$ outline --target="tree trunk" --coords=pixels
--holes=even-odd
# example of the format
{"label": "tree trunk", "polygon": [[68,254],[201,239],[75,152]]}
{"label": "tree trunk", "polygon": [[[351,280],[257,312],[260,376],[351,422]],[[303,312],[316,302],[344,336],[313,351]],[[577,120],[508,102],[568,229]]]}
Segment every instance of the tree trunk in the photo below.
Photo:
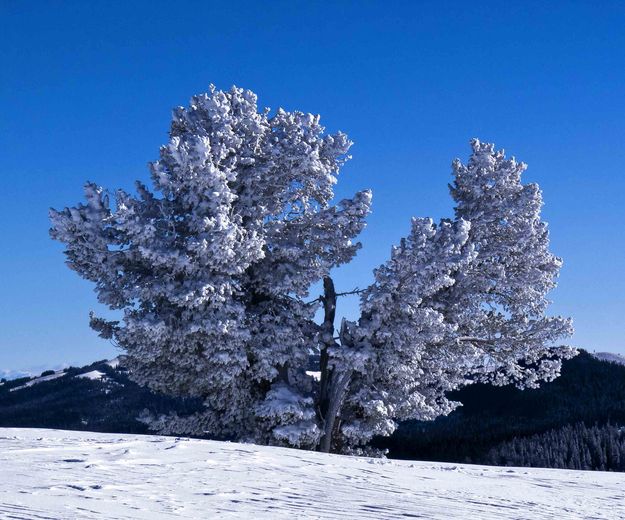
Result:
{"label": "tree trunk", "polygon": [[337,373],[335,369],[329,366],[329,348],[340,346],[334,339],[337,296],[334,285],[333,280],[328,276],[323,279],[324,293],[321,299],[324,307],[324,321],[321,327],[320,378],[319,403],[318,410],[320,419],[323,425],[324,433],[320,443],[319,450],[323,452],[330,452],[332,445],[332,439],[337,422],[351,377],[351,371],[343,373]]}
{"label": "tree trunk", "polygon": [[334,340],[334,324],[336,312],[336,293],[333,281],[328,275],[323,279],[324,293],[321,299],[324,307],[324,321],[321,327],[320,377],[319,405],[320,415],[320,419],[324,420],[327,411],[328,403],[328,393],[330,385],[331,374],[328,367],[329,355],[328,349],[336,344]]}
{"label": "tree trunk", "polygon": [[329,402],[325,417],[324,428],[324,435],[321,441],[320,448],[321,452],[329,453],[332,446],[332,440],[337,419],[339,415],[349,384],[353,372],[349,371],[333,378],[332,391],[329,400]]}

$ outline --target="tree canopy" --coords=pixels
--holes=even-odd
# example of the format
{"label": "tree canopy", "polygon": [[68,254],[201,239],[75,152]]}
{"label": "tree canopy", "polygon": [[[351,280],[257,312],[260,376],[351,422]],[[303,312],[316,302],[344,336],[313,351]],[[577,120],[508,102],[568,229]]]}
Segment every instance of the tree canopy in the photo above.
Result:
{"label": "tree canopy", "polygon": [[[201,434],[272,444],[347,453],[363,453],[373,435],[389,435],[400,419],[431,419],[450,412],[458,404],[447,399],[446,392],[476,381],[533,386],[558,376],[562,359],[575,355],[575,350],[557,343],[572,332],[570,319],[546,316],[548,290],[553,289],[562,261],[549,252],[547,227],[540,219],[542,199],[538,185],[520,182],[525,166],[475,138],[469,163],[453,162],[455,215],[436,224],[431,219],[413,218],[410,234],[394,247],[389,260],[374,271],[373,283],[361,292],[361,315],[358,320],[337,322],[333,269],[350,261],[362,245],[356,241],[372,204],[369,190],[335,203],[333,189],[352,143],[344,133],[326,134],[317,116],[296,112],[258,110],[256,94],[234,87],[228,91],[211,90],[174,111],[169,142],[161,148],[160,158],[151,164],[152,188],[138,182],[136,195],[119,190],[112,195],[92,182],[85,185],[86,203],[51,213],[51,237],[64,243],[68,266],[95,284],[98,300],[123,314],[118,322],[92,316],[91,325],[103,337],[113,339],[125,352],[132,379],[168,395],[200,397],[204,403],[203,411],[188,416],[166,415],[151,418],[152,427],[164,433]],[[324,294],[311,302],[310,287],[323,280]],[[322,306],[323,322],[315,322],[315,312]]]}

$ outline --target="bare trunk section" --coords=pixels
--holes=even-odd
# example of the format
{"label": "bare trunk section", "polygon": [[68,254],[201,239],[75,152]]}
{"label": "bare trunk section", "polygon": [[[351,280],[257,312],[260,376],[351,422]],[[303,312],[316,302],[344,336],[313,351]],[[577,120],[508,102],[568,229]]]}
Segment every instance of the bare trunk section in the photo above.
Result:
{"label": "bare trunk section", "polygon": [[328,276],[323,279],[324,293],[321,299],[324,307],[324,321],[321,327],[321,338],[320,367],[321,376],[320,382],[318,414],[323,426],[324,434],[320,443],[319,450],[323,452],[330,452],[332,445],[332,440],[334,432],[351,377],[351,371],[344,373],[338,373],[329,364],[329,348],[340,346],[334,339],[337,294],[332,279]]}
{"label": "bare trunk section", "polygon": [[320,355],[320,370],[321,374],[320,381],[320,387],[319,404],[321,419],[324,420],[327,410],[328,402],[328,393],[331,375],[328,365],[329,357],[328,349],[336,344],[334,338],[334,324],[336,313],[336,301],[337,297],[333,281],[328,275],[323,279],[324,294],[321,299],[324,307],[324,321],[321,327],[321,341],[322,345]]}
{"label": "bare trunk section", "polygon": [[324,425],[324,435],[321,441],[320,447],[320,451],[328,453],[331,449],[332,445],[332,440],[337,420],[345,398],[351,377],[352,372],[348,371],[334,377],[332,383],[332,389],[329,401],[329,405],[326,414]]}

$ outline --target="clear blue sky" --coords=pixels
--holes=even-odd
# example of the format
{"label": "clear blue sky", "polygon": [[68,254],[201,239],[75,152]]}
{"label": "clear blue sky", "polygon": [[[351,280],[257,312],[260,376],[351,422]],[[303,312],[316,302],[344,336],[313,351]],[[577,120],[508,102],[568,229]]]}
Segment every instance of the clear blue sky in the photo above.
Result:
{"label": "clear blue sky", "polygon": [[[623,194],[625,190],[625,4],[616,2],[346,2],[252,2],[64,1],[48,2],[0,0],[0,174],[2,179],[0,281],[0,369],[41,368],[65,363],[80,364],[114,355],[116,350],[88,329],[88,311],[98,308],[92,287],[64,266],[61,246],[48,238],[47,208],[74,204],[82,198],[82,184],[88,179],[110,188],[132,188],[133,179],[148,180],[147,161],[157,158],[159,145],[165,142],[172,107],[186,104],[190,96],[207,90],[210,82],[223,89],[235,84],[258,92],[261,105],[320,113],[329,131],[345,130],[356,143],[340,184],[339,197],[364,187],[374,190],[374,213],[362,238],[364,248],[354,263],[338,272],[339,287],[349,289],[369,282],[371,269],[388,257],[390,246],[407,233],[410,216],[450,216],[452,205],[447,189],[453,157],[468,158],[470,137],[491,141],[530,165],[525,180],[540,183],[545,199],[544,217],[550,224],[553,250],[565,260],[551,312],[573,316],[577,331],[572,343],[589,349],[625,352],[625,243]],[[343,310],[353,313],[354,302],[345,302]]]}

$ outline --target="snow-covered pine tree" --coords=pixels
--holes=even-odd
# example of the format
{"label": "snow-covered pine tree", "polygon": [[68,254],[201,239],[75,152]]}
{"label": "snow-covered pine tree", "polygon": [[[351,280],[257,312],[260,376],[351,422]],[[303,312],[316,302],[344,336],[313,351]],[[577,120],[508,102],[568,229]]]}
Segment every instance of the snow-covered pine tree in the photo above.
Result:
{"label": "snow-covered pine tree", "polygon": [[[151,418],[152,427],[161,432],[211,436],[344,453],[362,451],[373,435],[390,435],[397,419],[433,418],[454,408],[444,392],[479,379],[534,385],[538,380],[556,377],[560,358],[572,355],[572,349],[553,347],[553,342],[570,331],[569,321],[544,317],[546,292],[552,287],[561,262],[547,252],[547,233],[539,217],[541,203],[538,188],[520,184],[522,167],[477,140],[468,167],[455,162],[456,182],[452,192],[458,204],[456,219],[435,224],[427,219],[413,219],[411,233],[375,273],[375,282],[362,293],[362,317],[356,322],[343,321],[336,332],[336,293],[330,270],[351,260],[361,244],[353,241],[364,227],[372,196],[368,190],[333,205],[333,187],[351,144],[344,134],[325,135],[318,116],[296,112],[258,110],[254,93],[234,87],[226,92],[214,89],[192,99],[189,107],[174,110],[169,143],[161,149],[160,159],[151,164],[153,189],[137,182],[137,196],[118,190],[111,205],[109,193],[92,183],[86,184],[86,204],[51,212],[51,236],[66,244],[67,265],[95,284],[99,301],[124,314],[119,322],[92,316],[91,325],[103,337],[113,339],[126,353],[128,367],[135,381],[166,394],[203,398],[204,412],[183,418],[174,415]],[[324,293],[316,302],[308,302],[309,287],[323,279]],[[323,324],[313,321],[318,303],[324,307]],[[319,367],[310,367],[311,354],[318,354]]]}
{"label": "snow-covered pine tree", "polygon": [[92,317],[92,327],[124,348],[133,379],[159,392],[183,396],[196,396],[205,399],[205,413],[188,417],[161,417],[155,423],[165,432],[213,435],[315,448],[319,435],[312,396],[314,380],[306,372],[310,349],[315,345],[314,307],[303,302],[309,287],[336,266],[349,261],[361,245],[351,240],[362,230],[372,197],[365,191],[332,206],[333,186],[351,144],[345,134],[324,135],[318,117],[297,112],[258,113],[255,94],[235,87],[227,92],[215,90],[193,98],[188,109],[174,110],[169,143],[161,149],[160,159],[151,165],[153,190],[137,183],[137,197],[117,190],[113,207],[105,191],[92,183],[86,185],[87,204],[51,213],[53,238],[66,242],[68,265],[86,279],[95,282],[99,301],[124,313],[120,323]]}
{"label": "snow-covered pine tree", "polygon": [[456,159],[453,164],[455,182],[450,188],[456,207],[456,218],[471,221],[469,243],[475,248],[477,255],[467,271],[456,276],[456,282],[438,301],[446,307],[446,318],[458,326],[461,342],[471,345],[477,356],[473,372],[479,380],[501,385],[510,383],[534,388],[540,380],[551,380],[559,374],[562,359],[571,357],[577,352],[569,347],[553,345],[560,339],[573,333],[571,319],[544,316],[549,303],[546,294],[555,287],[562,260],[550,253],[547,224],[541,220],[542,195],[537,183],[523,184],[520,177],[528,166],[512,158],[506,159],[503,151],[496,151],[494,145],[472,139],[471,144],[473,152],[466,166]]}

